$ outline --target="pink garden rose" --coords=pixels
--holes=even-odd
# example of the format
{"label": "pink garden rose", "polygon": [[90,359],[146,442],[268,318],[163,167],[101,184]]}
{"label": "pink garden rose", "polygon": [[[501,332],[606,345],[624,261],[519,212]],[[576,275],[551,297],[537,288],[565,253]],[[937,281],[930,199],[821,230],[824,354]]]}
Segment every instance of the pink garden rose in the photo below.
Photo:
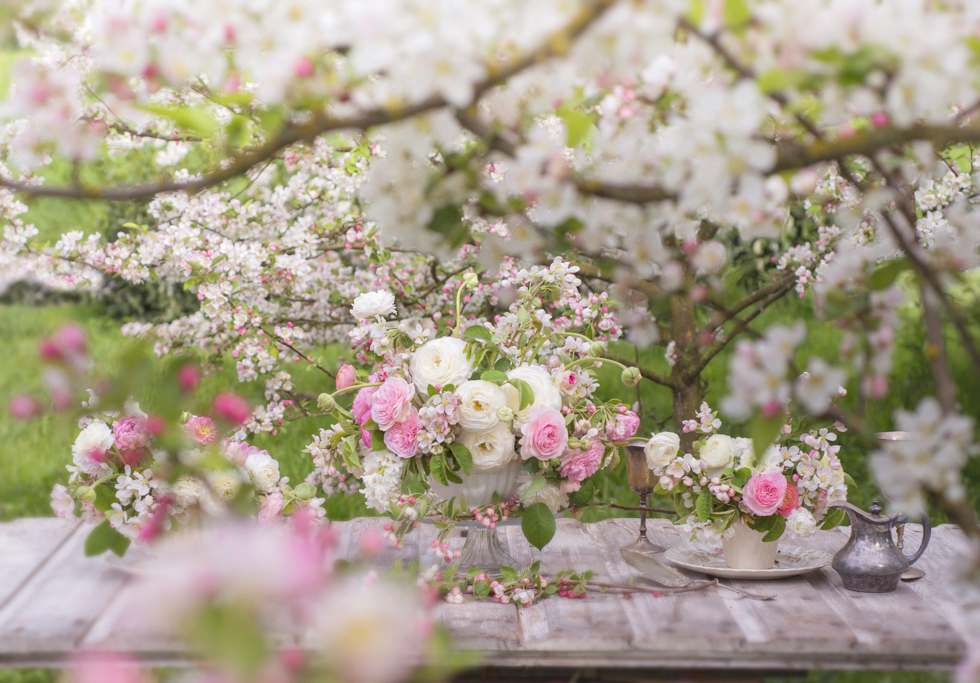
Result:
{"label": "pink garden rose", "polygon": [[799,491],[796,485],[792,483],[787,483],[786,490],[782,501],[776,512],[785,517],[789,517],[790,514],[799,507]]}
{"label": "pink garden rose", "polygon": [[415,394],[415,386],[398,377],[389,377],[378,389],[374,395],[371,410],[371,417],[382,431],[386,431],[397,423],[402,422],[408,418],[412,409],[411,401]]}
{"label": "pink garden rose", "polygon": [[633,412],[628,410],[616,416],[616,423],[607,423],[607,434],[611,440],[618,441],[624,441],[632,437],[637,432],[640,422],[638,416]]}
{"label": "pink garden rose", "polygon": [[589,448],[585,450],[568,449],[562,454],[559,469],[561,476],[576,482],[580,482],[592,475],[598,470],[605,448],[602,442],[598,439],[593,439]]}
{"label": "pink garden rose", "polygon": [[284,497],[282,492],[277,491],[266,496],[261,505],[258,514],[258,521],[264,523],[271,523],[280,519],[282,511],[284,507]]}
{"label": "pink garden rose", "polygon": [[416,436],[420,429],[420,424],[418,412],[415,408],[411,408],[409,416],[403,421],[394,424],[384,434],[384,442],[389,451],[403,458],[410,458],[417,454],[418,448]]}
{"label": "pink garden rose", "polygon": [[568,434],[563,417],[559,411],[547,406],[539,405],[531,411],[528,423],[522,427],[521,452],[521,457],[526,460],[532,457],[542,460],[547,460],[560,457],[567,447],[568,443]]}
{"label": "pink garden rose", "polygon": [[787,483],[785,476],[780,472],[771,471],[750,478],[743,488],[742,492],[744,505],[753,515],[762,516],[768,516],[776,513],[782,504],[786,493]]}
{"label": "pink garden rose", "polygon": [[114,437],[115,445],[121,452],[141,449],[145,447],[149,440],[150,436],[146,420],[143,416],[128,416],[120,419],[112,426]]}
{"label": "pink garden rose", "polygon": [[338,370],[336,377],[336,390],[343,390],[348,388],[356,383],[356,372],[352,366],[345,364]]}
{"label": "pink garden rose", "polygon": [[359,390],[356,395],[352,405],[352,414],[355,420],[359,425],[363,426],[370,417],[373,399],[378,387],[366,387]]}
{"label": "pink garden rose", "polygon": [[198,443],[207,444],[214,443],[218,437],[218,431],[213,420],[210,418],[202,416],[197,416],[190,419],[184,426],[184,431]]}
{"label": "pink garden rose", "polygon": [[221,448],[222,454],[226,459],[235,464],[244,467],[248,456],[264,452],[260,449],[245,442],[240,442],[228,440],[223,443]]}

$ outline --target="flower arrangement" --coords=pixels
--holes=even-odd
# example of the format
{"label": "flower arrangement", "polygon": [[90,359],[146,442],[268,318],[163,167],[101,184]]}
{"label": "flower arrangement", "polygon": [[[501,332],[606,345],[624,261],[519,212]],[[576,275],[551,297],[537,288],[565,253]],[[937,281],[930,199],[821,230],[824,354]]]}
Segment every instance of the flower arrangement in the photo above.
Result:
{"label": "flower arrangement", "polygon": [[[594,488],[588,478],[618,461],[618,449],[638,430],[639,418],[618,401],[599,403],[593,398],[598,382],[591,369],[613,361],[602,357],[608,342],[621,334],[604,296],[582,295],[576,268],[558,258],[549,266],[504,273],[498,287],[514,294],[508,310],[492,320],[462,325],[467,292],[481,286],[475,273],[466,274],[456,294],[455,324],[450,334],[439,337],[432,329],[386,320],[395,311],[394,300],[387,291],[366,292],[354,301],[353,312],[360,324],[350,333],[359,360],[372,363],[366,381],[348,364],[337,372],[337,391],[320,396],[319,405],[336,419],[336,423],[320,432],[310,447],[317,468],[308,481],[329,490],[352,491],[351,477],[360,481],[369,506],[396,518],[388,530],[397,538],[429,513],[445,522],[463,518],[476,519],[490,528],[507,515],[521,515],[525,535],[536,547],[544,547],[555,532],[554,515],[573,503],[589,502]],[[639,377],[634,368],[621,367],[623,381],[635,385]],[[340,407],[338,399],[353,392],[351,407]]]}
{"label": "flower arrangement", "polygon": [[77,516],[95,526],[84,547],[89,555],[111,550],[118,555],[124,554],[132,541],[147,542],[158,534],[227,513],[232,506],[241,509],[250,505],[260,521],[268,522],[301,510],[311,517],[323,518],[322,498],[315,498],[315,487],[305,483],[290,488],[289,479],[280,476],[278,461],[268,453],[244,442],[221,438],[218,422],[207,416],[184,415],[182,442],[172,455],[157,442],[164,436],[162,419],[144,413],[135,402],[128,401],[123,412],[96,412],[79,420],[82,429],[72,447],[72,463],[66,467],[70,474],[68,486],[57,484],[52,491],[52,508],[61,517]]}
{"label": "flower arrangement", "polygon": [[[752,438],[733,438],[719,432],[721,421],[707,403],[703,403],[695,419],[684,421],[684,433],[698,432],[692,453],[679,453],[679,435],[667,432],[655,435],[648,441],[645,450],[649,467],[660,477],[656,492],[673,496],[680,523],[694,536],[711,542],[734,534],[733,524],[742,521],[750,528],[765,533],[764,541],[775,541],[787,531],[797,536],[810,536],[819,528],[828,529],[838,525],[843,517],[842,510],[827,510],[832,503],[845,502],[849,477],[844,471],[837,456],[840,446],[835,444],[837,433],[827,428],[806,432],[799,437],[800,444],[784,445],[778,441],[758,455]],[[792,432],[788,424],[780,431],[784,437]]]}

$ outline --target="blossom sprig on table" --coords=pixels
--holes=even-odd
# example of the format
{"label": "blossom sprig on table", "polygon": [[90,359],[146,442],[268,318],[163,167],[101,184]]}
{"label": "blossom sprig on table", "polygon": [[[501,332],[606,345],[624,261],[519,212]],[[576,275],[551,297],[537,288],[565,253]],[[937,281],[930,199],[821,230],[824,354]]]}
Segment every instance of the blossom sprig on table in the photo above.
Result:
{"label": "blossom sprig on table", "polygon": [[[476,273],[463,273],[456,293],[452,333],[439,337],[434,330],[386,320],[396,310],[394,297],[385,290],[368,291],[356,299],[351,313],[360,320],[350,337],[359,359],[373,362],[364,376],[348,365],[337,372],[336,391],[319,397],[318,406],[337,420],[332,426],[321,430],[311,450],[319,466],[308,482],[324,481],[324,470],[349,472],[361,480],[369,507],[393,515],[397,522],[405,522],[405,508],[394,504],[405,493],[419,500],[432,486],[440,499],[457,499],[450,509],[430,508],[452,521],[460,513],[485,515],[504,514],[483,509],[491,500],[468,500],[450,488],[475,473],[499,473],[510,468],[515,476],[492,504],[506,503],[508,515],[521,514],[523,528],[533,544],[543,547],[554,533],[553,515],[573,502],[588,503],[593,487],[584,483],[600,469],[612,467],[618,460],[618,449],[638,430],[639,417],[617,400],[601,403],[594,398],[598,383],[592,370],[609,362],[622,368],[622,380],[632,386],[639,378],[636,371],[602,357],[608,343],[622,334],[605,296],[583,294],[576,267],[557,257],[548,267],[503,270],[494,283],[497,298],[510,290],[512,301],[505,313],[464,327],[464,314],[469,292],[482,286]],[[341,404],[345,395],[355,392],[349,408]]]}
{"label": "blossom sprig on table", "polygon": [[139,404],[129,401],[122,413],[95,411],[80,420],[83,427],[72,447],[68,485],[57,484],[52,491],[52,508],[61,517],[77,516],[94,526],[84,548],[89,555],[110,551],[122,556],[132,541],[149,542],[162,532],[198,524],[206,517],[229,515],[233,509],[251,509],[260,521],[267,523],[299,511],[316,518],[324,518],[323,499],[315,497],[316,488],[306,482],[292,488],[287,477],[280,477],[279,464],[269,453],[247,443],[222,438],[220,424],[210,417],[185,414],[182,428],[183,438],[177,448],[163,448],[163,420],[140,411]]}
{"label": "blossom sprig on table", "polygon": [[719,433],[722,422],[704,402],[694,420],[684,420],[684,432],[699,434],[692,453],[679,453],[680,438],[675,434],[667,432],[654,435],[646,445],[647,463],[659,479],[655,492],[673,496],[680,522],[695,537],[711,540],[730,534],[734,524],[742,520],[753,529],[765,532],[767,541],[776,540],[787,530],[797,536],[810,536],[819,528],[828,529],[840,523],[843,517],[841,510],[829,510],[829,505],[846,501],[847,484],[854,481],[844,472],[838,457],[837,433],[831,428],[813,429],[791,440],[792,426],[787,424],[780,429],[780,439],[758,454],[753,439],[732,437]]}
{"label": "blossom sprig on table", "polygon": [[593,571],[578,572],[571,570],[560,571],[551,580],[540,573],[540,562],[535,562],[526,570],[520,571],[512,567],[501,566],[499,575],[490,574],[476,567],[471,568],[464,574],[457,573],[455,565],[443,571],[431,569],[421,575],[422,579],[434,587],[449,604],[461,604],[468,598],[483,600],[489,598],[494,602],[504,604],[513,603],[519,606],[526,607],[553,595],[569,598],[584,598],[587,591],[587,586],[593,575]]}

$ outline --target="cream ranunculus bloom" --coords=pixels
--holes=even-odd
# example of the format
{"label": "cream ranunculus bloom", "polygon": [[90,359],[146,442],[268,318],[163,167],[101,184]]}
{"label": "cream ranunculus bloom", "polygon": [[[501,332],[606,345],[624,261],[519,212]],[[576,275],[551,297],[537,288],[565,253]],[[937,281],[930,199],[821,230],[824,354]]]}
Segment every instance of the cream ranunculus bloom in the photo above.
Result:
{"label": "cream ranunculus bloom", "polygon": [[268,492],[274,490],[280,479],[279,462],[266,452],[260,451],[247,456],[244,466],[249,475],[254,486],[261,492]]}
{"label": "cream ranunculus bloom", "polygon": [[517,455],[515,451],[515,437],[508,426],[500,422],[490,430],[479,432],[474,432],[463,430],[456,439],[470,451],[473,461],[473,471],[488,471],[496,469],[516,459]]}
{"label": "cream ranunculus bloom", "polygon": [[[523,500],[524,506],[529,506],[537,502],[543,502],[554,513],[568,506],[568,495],[562,493],[558,486],[550,482],[545,484],[542,488],[528,496]],[[518,475],[518,494],[522,494],[530,485],[533,478],[531,474],[522,468]]]}
{"label": "cream ranunculus bloom", "polygon": [[735,453],[735,446],[734,441],[730,436],[717,434],[710,437],[700,451],[699,456],[700,458],[710,470],[721,470],[730,466],[734,463]]}
{"label": "cream ranunculus bloom", "polygon": [[795,535],[801,537],[812,536],[817,530],[817,524],[811,512],[804,508],[800,507],[793,511],[787,519],[787,528]]}
{"label": "cream ranunculus bloom", "polygon": [[679,449],[680,441],[679,436],[675,433],[667,432],[664,432],[653,435],[644,448],[648,466],[651,469],[662,469],[668,466],[677,456]]}
{"label": "cream ranunculus bloom", "polygon": [[460,426],[464,429],[473,432],[482,432],[490,430],[499,424],[500,420],[497,414],[498,409],[506,406],[506,398],[503,391],[498,385],[482,380],[473,380],[465,382],[457,388],[456,393],[461,401],[458,407],[458,418]]}
{"label": "cream ranunculus bloom", "polygon": [[516,413],[513,425],[514,434],[521,434],[521,428],[527,424],[532,410],[540,404],[560,411],[562,406],[561,394],[554,380],[549,372],[541,366],[531,365],[522,365],[507,372],[508,379],[520,379],[528,383],[534,395],[532,403],[519,411],[519,393],[516,388],[507,383],[503,387],[509,407]]}
{"label": "cream ranunculus bloom", "polygon": [[443,337],[426,342],[414,353],[410,365],[410,371],[417,390],[422,397],[427,396],[428,385],[444,387],[451,384],[458,387],[469,378],[473,371],[472,362],[464,355],[465,341],[452,337]]}

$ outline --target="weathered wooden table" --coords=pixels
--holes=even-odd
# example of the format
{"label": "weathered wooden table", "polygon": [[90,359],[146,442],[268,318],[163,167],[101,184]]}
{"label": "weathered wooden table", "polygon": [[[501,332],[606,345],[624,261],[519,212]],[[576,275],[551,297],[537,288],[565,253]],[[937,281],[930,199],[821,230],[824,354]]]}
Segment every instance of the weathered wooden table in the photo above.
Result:
{"label": "weathered wooden table", "polygon": [[[949,668],[959,660],[971,628],[951,580],[954,557],[965,542],[959,529],[947,525],[935,529],[929,549],[920,563],[927,576],[890,594],[863,594],[846,591],[830,567],[803,577],[767,582],[734,582],[747,590],[777,595],[775,601],[752,601],[716,587],[672,596],[592,594],[581,600],[550,598],[528,608],[485,602],[439,605],[440,617],[454,633],[459,648],[481,651],[485,664],[514,677],[541,669],[619,671],[662,673],[693,670],[784,671],[817,668]],[[43,517],[0,524],[0,664],[7,666],[55,666],[82,648],[120,648],[137,653],[153,663],[176,664],[184,658],[180,644],[119,623],[133,581],[102,558],[84,558],[82,548],[87,529],[71,521]],[[528,546],[516,527],[502,529],[502,541],[514,556],[525,561],[541,559],[543,572],[593,569],[597,580],[625,583],[640,574],[619,560],[618,548],[636,538],[637,520],[615,519],[585,526],[573,520],[560,520],[557,536],[542,554]],[[379,565],[421,557],[428,564],[432,527],[425,525],[398,550],[391,549],[373,561]],[[357,557],[361,531],[379,527],[383,519],[359,519],[339,524],[345,556]],[[849,529],[836,529],[803,542],[833,552],[845,542]],[[684,541],[664,519],[651,523],[651,540],[668,546]],[[917,547],[919,531],[909,524],[909,547]]]}

